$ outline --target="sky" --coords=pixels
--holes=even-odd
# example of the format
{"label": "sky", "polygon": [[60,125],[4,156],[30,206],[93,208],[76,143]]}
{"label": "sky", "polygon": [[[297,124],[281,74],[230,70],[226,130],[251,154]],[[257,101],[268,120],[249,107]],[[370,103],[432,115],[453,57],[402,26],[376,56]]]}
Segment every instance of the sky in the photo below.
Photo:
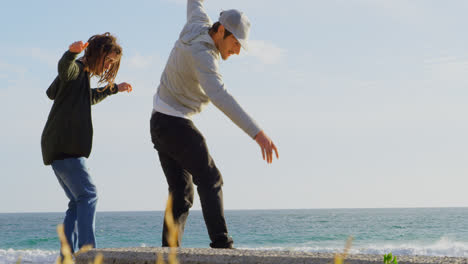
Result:
{"label": "sky", "polygon": [[[211,19],[216,22],[222,10],[234,8],[244,11],[251,20],[250,49],[219,64],[227,88],[277,145],[281,157],[270,165],[263,161],[257,144],[212,104],[192,120],[205,136],[210,152],[224,177],[224,209],[368,208],[419,207],[468,207],[468,68],[467,1],[404,0],[291,0],[287,1],[271,0],[205,0],[204,5]],[[54,0],[38,1],[3,2],[0,20],[0,176],[0,212],[63,212],[68,201],[51,168],[42,163],[40,139],[52,102],[44,93],[57,74],[57,62],[72,42],[86,39],[95,34],[109,32],[116,35],[124,51],[117,82],[131,82],[134,92],[114,95],[93,107],[94,142],[88,165],[99,194],[98,211],[132,211],[163,210],[167,196],[167,184],[150,138],[149,125],[153,97],[168,56],[186,20],[186,0],[84,1],[75,2]],[[198,195],[192,209],[200,209]]]}

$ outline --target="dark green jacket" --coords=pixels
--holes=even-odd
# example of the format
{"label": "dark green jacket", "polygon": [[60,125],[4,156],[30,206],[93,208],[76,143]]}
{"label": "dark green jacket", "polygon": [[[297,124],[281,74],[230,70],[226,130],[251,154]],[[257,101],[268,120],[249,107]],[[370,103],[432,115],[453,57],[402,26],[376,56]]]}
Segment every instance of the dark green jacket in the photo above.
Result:
{"label": "dark green jacket", "polygon": [[83,70],[84,64],[75,58],[79,55],[68,51],[62,56],[58,64],[58,75],[48,89],[46,93],[49,98],[54,101],[42,134],[41,145],[44,164],[49,165],[55,160],[73,157],[89,157],[91,151],[93,132],[91,112],[91,105],[95,104],[101,101],[109,95],[114,94],[118,92],[117,83],[108,89],[101,88],[91,89],[89,73]]}

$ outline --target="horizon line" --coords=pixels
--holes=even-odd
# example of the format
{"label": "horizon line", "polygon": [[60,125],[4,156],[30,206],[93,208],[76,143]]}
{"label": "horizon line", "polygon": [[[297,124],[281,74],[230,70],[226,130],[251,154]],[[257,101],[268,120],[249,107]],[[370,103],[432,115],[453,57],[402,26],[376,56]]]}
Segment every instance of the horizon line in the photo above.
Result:
{"label": "horizon line", "polygon": [[[253,209],[225,209],[224,212],[231,211],[276,211],[299,210],[348,210],[371,209],[459,209],[464,208],[468,209],[468,206],[438,206],[434,207],[424,206],[416,206],[414,207],[341,207],[319,208],[275,208],[273,209],[269,208],[257,209],[259,208]],[[163,212],[166,210],[131,210],[127,211],[115,210],[111,210],[95,211],[98,213],[117,213],[140,212]],[[0,212],[0,214],[29,214],[52,213],[63,213],[63,211],[23,211],[25,212],[19,211],[15,212],[11,211],[9,212]],[[190,211],[201,211],[201,209],[191,209]]]}

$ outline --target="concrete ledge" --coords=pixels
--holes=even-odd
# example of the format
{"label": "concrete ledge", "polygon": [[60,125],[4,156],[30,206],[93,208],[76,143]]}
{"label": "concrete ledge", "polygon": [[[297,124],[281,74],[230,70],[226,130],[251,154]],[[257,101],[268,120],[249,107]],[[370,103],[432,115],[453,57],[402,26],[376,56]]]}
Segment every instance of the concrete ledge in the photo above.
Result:
{"label": "concrete ledge", "polygon": [[[334,259],[334,254],[328,253],[309,253],[293,251],[270,251],[229,249],[183,248],[177,249],[177,258],[181,264],[285,264],[332,264]],[[102,249],[95,249],[80,255],[76,259],[76,264],[84,264],[93,263],[95,256],[99,253],[103,254],[104,259],[103,264],[155,264],[157,252],[163,254],[166,262],[169,252],[169,248],[124,248]],[[468,258],[438,257],[416,256],[398,256],[398,263],[401,264],[409,263],[414,264],[468,264]],[[347,264],[383,264],[383,255],[349,255],[344,262]]]}

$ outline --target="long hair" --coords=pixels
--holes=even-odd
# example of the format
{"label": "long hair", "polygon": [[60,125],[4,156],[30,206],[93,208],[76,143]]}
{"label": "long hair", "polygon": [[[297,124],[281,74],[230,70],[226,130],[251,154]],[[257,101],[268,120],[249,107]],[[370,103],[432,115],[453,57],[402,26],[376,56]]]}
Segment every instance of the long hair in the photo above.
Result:
{"label": "long hair", "polygon": [[[105,91],[108,87],[114,88],[113,83],[117,75],[120,65],[120,61],[122,54],[122,50],[121,46],[117,42],[116,36],[111,35],[108,31],[107,33],[94,35],[88,39],[89,44],[85,51],[84,56],[84,61],[85,65],[84,70],[89,72],[91,77],[95,76],[99,77],[98,83],[102,84],[107,83],[105,88],[99,91],[101,92]],[[113,53],[117,54],[117,61],[112,64],[108,70],[104,70],[105,61],[107,56]]]}

